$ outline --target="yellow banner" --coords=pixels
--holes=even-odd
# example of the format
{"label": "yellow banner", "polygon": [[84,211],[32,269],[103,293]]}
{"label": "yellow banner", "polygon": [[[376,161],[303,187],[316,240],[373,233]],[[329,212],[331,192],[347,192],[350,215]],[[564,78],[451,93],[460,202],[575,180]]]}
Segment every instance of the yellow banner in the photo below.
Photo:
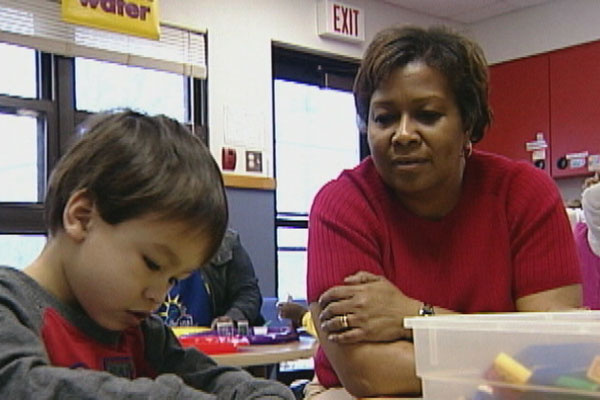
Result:
{"label": "yellow banner", "polygon": [[62,0],[62,17],[64,21],[71,23],[109,30],[121,33],[134,35],[154,39],[159,39],[160,33],[158,5],[158,0]]}

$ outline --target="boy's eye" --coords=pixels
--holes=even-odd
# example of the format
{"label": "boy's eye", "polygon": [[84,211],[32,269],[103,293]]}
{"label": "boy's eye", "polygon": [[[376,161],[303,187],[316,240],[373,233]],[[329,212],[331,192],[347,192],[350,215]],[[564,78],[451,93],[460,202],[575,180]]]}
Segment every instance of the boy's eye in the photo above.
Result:
{"label": "boy's eye", "polygon": [[153,271],[160,271],[160,265],[159,265],[147,257],[143,255],[143,259],[149,269]]}

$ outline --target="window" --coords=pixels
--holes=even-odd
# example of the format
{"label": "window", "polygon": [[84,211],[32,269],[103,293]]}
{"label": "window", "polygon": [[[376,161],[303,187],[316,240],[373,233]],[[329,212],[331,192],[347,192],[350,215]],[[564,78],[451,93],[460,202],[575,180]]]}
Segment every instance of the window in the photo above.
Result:
{"label": "window", "polygon": [[0,235],[0,265],[10,266],[15,268],[22,269],[31,263],[38,255],[44,247],[46,240],[45,235]]}
{"label": "window", "polygon": [[0,188],[10,188],[10,190],[0,190],[0,202],[37,202],[40,197],[39,189],[42,182],[38,182],[38,163],[43,160],[38,160],[39,147],[43,142],[45,135],[45,129],[41,128],[37,116],[21,115],[16,115],[0,113],[0,124],[3,128],[0,132],[0,146],[3,150],[0,159]]}
{"label": "window", "polygon": [[199,135],[206,131],[206,81],[172,73],[87,59],[60,56],[0,42],[0,58],[3,64],[3,73],[0,77],[0,152],[0,257],[0,264],[23,268],[37,256],[46,242],[46,231],[43,218],[43,199],[50,171],[67,148],[76,124],[92,112],[119,107],[128,107],[152,114],[163,113],[189,125]]}
{"label": "window", "polygon": [[275,126],[275,172],[277,180],[276,206],[278,297],[285,300],[289,295],[296,299],[306,299],[306,254],[308,230],[308,213],[315,195],[326,182],[337,177],[343,169],[352,168],[359,162],[361,153],[361,138],[358,131],[351,87],[358,65],[356,61],[341,61],[282,48],[273,47],[274,79],[273,83]]}
{"label": "window", "polygon": [[49,138],[50,130],[56,137],[56,130],[53,124],[55,114],[47,87],[49,75],[41,76],[40,72],[49,66],[49,58],[31,49],[0,42],[0,58],[3,63],[4,72],[0,78],[0,124],[3,128],[0,132],[0,217],[0,264],[23,268],[35,258],[45,243],[41,202],[46,185],[48,158],[53,153],[46,150],[52,148],[57,142]]}
{"label": "window", "polygon": [[75,69],[76,109],[95,112],[116,108],[128,107],[137,110],[144,111],[150,114],[164,114],[185,123],[189,119],[186,105],[185,78],[178,74],[82,58],[75,58]]}
{"label": "window", "polygon": [[[306,299],[306,285],[305,285],[307,266],[307,255],[306,250],[307,246],[308,230],[303,226],[277,226],[277,271],[278,279],[277,286],[279,299],[286,299],[290,296],[295,299]],[[303,219],[297,222],[304,222]]]}
{"label": "window", "polygon": [[345,168],[355,166],[359,159],[358,134],[354,117],[355,111],[352,93],[344,91],[321,88],[308,84],[279,80],[275,80],[276,113],[275,117],[277,134],[276,141],[277,176],[283,179],[278,180],[277,200],[278,210],[294,213],[306,214],[310,207],[314,196],[323,184],[334,177]]}
{"label": "window", "polygon": [[34,50],[23,47],[1,43],[0,41],[0,59],[2,59],[2,74],[0,74],[0,93],[5,94],[22,97],[35,98],[37,94],[36,81],[36,54]]}

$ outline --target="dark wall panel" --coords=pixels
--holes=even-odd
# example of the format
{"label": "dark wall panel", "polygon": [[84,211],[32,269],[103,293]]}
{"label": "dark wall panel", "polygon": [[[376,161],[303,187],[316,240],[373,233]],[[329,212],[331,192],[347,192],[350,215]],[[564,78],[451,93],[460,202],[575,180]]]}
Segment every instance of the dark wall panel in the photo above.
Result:
{"label": "dark wall panel", "polygon": [[251,257],[256,272],[263,297],[269,297],[276,296],[276,274],[275,261],[276,253],[275,244],[274,211],[275,191],[227,188],[230,216],[230,227],[238,231],[243,245]]}

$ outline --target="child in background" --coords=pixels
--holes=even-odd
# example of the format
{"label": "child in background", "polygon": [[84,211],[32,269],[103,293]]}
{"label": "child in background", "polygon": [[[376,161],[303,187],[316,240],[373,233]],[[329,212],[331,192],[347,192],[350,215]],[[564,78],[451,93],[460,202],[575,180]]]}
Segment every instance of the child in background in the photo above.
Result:
{"label": "child in background", "polygon": [[565,203],[565,208],[569,221],[572,230],[574,230],[576,225],[580,222],[585,222],[582,208],[580,199],[573,199]]}
{"label": "child in background", "polygon": [[277,304],[278,313],[281,318],[290,320],[294,329],[301,327],[305,329],[307,333],[317,338],[316,330],[310,312],[307,308],[300,304],[293,302],[290,297],[286,302],[281,302]]}
{"label": "child in background", "polygon": [[576,224],[574,230],[575,240],[579,257],[582,272],[583,294],[583,305],[591,309],[600,309],[600,187],[598,173],[594,177],[586,179],[582,196],[582,206],[584,217],[584,221]]}
{"label": "child in background", "polygon": [[188,278],[179,282],[170,291],[157,313],[170,326],[199,326],[210,327],[215,331],[218,322],[228,322],[237,325],[241,321],[246,321],[252,326],[261,326],[266,322],[261,314],[261,308],[263,300],[251,258],[242,244],[238,232],[228,228],[221,244],[212,260],[199,268]]}
{"label": "child in background", "polygon": [[[293,301],[293,299],[288,295],[287,301],[277,303],[277,309],[279,317],[283,319],[290,319],[293,329],[297,329],[301,327],[312,336],[318,339],[317,332],[314,325],[311,314],[307,307]],[[310,396],[314,396],[325,391],[325,388],[319,384],[314,375],[312,382],[305,379],[300,379],[295,381],[290,384],[290,388],[295,394],[297,399],[304,399],[310,392]]]}
{"label": "child in background", "polygon": [[209,260],[220,244],[228,219],[225,193],[220,172],[206,147],[181,124],[164,116],[152,117],[126,110],[95,116],[84,125],[84,134],[58,163],[50,178],[45,204],[49,239],[41,254],[23,272],[4,266],[0,271],[0,399],[55,399],[294,399],[288,388],[276,382],[257,379],[237,368],[217,366],[211,358],[193,349],[182,349],[172,332],[151,312],[158,307],[173,284],[191,274],[197,266]]}

